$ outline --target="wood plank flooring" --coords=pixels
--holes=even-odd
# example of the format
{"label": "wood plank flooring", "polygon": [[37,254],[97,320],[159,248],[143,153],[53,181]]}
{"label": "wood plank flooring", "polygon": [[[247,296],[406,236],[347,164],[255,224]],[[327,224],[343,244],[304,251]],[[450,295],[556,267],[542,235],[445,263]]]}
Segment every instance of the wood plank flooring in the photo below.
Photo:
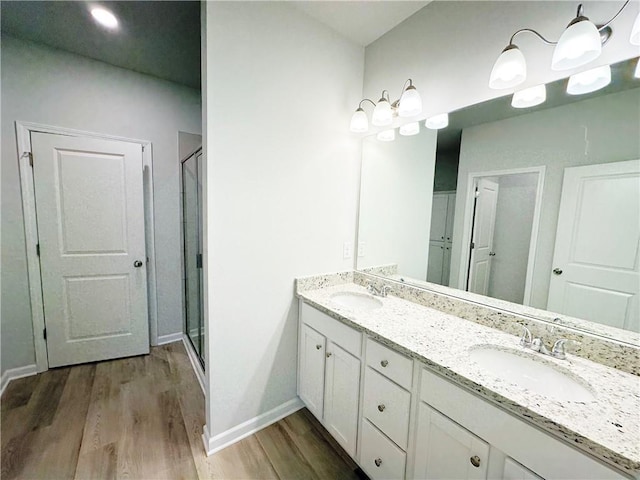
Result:
{"label": "wood plank flooring", "polygon": [[310,413],[304,409],[207,458],[200,438],[204,422],[204,398],[182,342],[152,348],[149,355],[50,370],[42,374],[12,381],[0,399],[1,479],[237,479],[357,479],[356,466]]}

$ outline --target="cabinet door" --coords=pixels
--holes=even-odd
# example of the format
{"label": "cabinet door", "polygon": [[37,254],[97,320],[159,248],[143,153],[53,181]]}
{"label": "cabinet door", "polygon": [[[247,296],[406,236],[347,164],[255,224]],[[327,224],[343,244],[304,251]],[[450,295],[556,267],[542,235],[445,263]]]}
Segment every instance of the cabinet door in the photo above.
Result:
{"label": "cabinet door", "polygon": [[430,240],[435,241],[445,241],[445,235],[447,216],[448,194],[434,194],[433,196],[430,235]]}
{"label": "cabinet door", "polygon": [[451,251],[452,243],[445,242],[444,246],[444,250],[442,272],[442,285],[449,286],[450,273]]}
{"label": "cabinet door", "polygon": [[327,429],[350,456],[355,457],[356,447],[358,416],[360,373],[360,361],[334,343],[328,342],[327,347],[325,404],[324,415],[324,424]]}
{"label": "cabinet door", "polygon": [[326,341],[325,337],[305,324],[301,324],[299,363],[299,395],[301,399],[312,413],[320,420],[322,420],[323,414],[323,410],[325,370],[325,353]]}
{"label": "cabinet door", "polygon": [[453,225],[454,223],[455,207],[456,193],[452,193],[447,195],[448,199],[447,206],[446,222],[445,231],[445,241],[452,242]]}
{"label": "cabinet door", "polygon": [[471,479],[486,479],[489,450],[489,445],[456,423],[431,408],[426,403],[420,402],[415,460],[415,478],[439,480],[452,479],[458,480]]}
{"label": "cabinet door", "polygon": [[442,284],[444,251],[444,242],[435,242],[433,241],[429,243],[427,274],[427,281],[433,283]]}
{"label": "cabinet door", "polygon": [[504,462],[503,477],[502,475],[503,480],[541,480],[543,479],[519,463],[515,461],[509,457],[506,457]]}

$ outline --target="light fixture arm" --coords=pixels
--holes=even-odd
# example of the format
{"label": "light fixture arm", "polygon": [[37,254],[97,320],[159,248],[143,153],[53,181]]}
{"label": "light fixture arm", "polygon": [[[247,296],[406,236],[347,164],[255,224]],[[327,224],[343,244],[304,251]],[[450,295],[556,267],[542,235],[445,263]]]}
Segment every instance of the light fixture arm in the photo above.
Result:
{"label": "light fixture arm", "polygon": [[[557,45],[558,42],[551,41],[547,39],[541,34],[535,30],[530,28],[524,28],[517,31],[512,35],[510,40],[509,45],[513,45],[513,42],[516,36],[521,33],[526,32],[532,33],[542,40],[545,44],[550,45]],[[622,6],[616,14],[609,20],[603,24],[597,26],[599,32],[608,27],[622,12],[630,2],[630,0],[626,0]],[[584,17],[584,9],[583,4],[579,4],[577,8],[576,18]]]}
{"label": "light fixture arm", "polygon": [[362,103],[366,101],[370,102],[375,108],[376,104],[376,103],[371,100],[367,98],[365,98],[361,100],[358,106],[358,109],[361,109],[362,107]]}

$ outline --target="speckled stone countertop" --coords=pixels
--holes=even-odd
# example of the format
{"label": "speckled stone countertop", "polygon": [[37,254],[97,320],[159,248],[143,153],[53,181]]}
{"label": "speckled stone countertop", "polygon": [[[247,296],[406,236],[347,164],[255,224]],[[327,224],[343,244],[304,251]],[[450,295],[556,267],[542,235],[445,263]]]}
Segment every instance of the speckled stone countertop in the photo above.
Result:
{"label": "speckled stone countertop", "polygon": [[[336,319],[365,333],[398,351],[419,360],[438,373],[484,397],[491,402],[621,470],[636,475],[640,474],[640,377],[569,354],[566,360],[559,360],[521,348],[516,336],[390,295],[385,298],[376,297],[383,303],[383,307],[369,311],[341,306],[330,299],[333,294],[340,292],[366,293],[366,288],[350,282],[346,277],[341,279],[344,283],[310,289],[314,284],[307,284],[296,292],[299,298]],[[473,349],[487,345],[508,350],[518,355],[532,356],[563,371],[594,394],[595,400],[585,402],[556,400],[499,379],[489,373],[472,360],[470,353]]]}

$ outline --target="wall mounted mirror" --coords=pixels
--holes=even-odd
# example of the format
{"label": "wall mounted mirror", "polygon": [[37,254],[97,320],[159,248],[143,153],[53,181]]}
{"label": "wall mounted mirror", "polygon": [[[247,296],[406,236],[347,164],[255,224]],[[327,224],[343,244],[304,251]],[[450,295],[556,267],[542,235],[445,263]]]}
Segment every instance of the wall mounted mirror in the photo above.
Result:
{"label": "wall mounted mirror", "polygon": [[546,102],[532,108],[513,108],[510,95],[451,112],[449,126],[439,131],[426,129],[421,121],[419,134],[384,142],[372,135],[364,138],[358,240],[357,269],[504,310],[564,324],[627,343],[640,344],[640,79],[634,77],[637,58],[611,66],[612,80],[608,87],[585,95],[567,95],[567,79],[548,84]]}

